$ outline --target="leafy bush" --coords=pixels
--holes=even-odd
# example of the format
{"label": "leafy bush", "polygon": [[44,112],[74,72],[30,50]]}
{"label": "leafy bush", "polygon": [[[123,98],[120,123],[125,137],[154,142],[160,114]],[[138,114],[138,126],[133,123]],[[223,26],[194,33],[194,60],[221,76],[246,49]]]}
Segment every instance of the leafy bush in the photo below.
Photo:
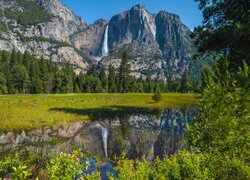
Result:
{"label": "leafy bush", "polygon": [[[18,154],[15,154],[15,156],[10,156],[3,158],[5,159],[0,160],[0,175],[4,175],[5,174],[11,172],[12,172],[12,179],[18,179],[22,180],[27,178],[27,177],[31,175],[31,174],[27,172],[27,167],[20,159]],[[1,179],[1,176],[0,177]]]}
{"label": "leafy bush", "polygon": [[206,165],[206,156],[201,154],[191,153],[185,150],[173,156],[169,157],[164,157],[161,161],[158,157],[152,162],[148,161],[144,159],[140,160],[130,160],[126,159],[124,155],[118,162],[117,168],[118,174],[118,179],[208,179],[209,175],[209,169]]}
{"label": "leafy bush", "polygon": [[83,153],[80,151],[75,150],[71,153],[65,153],[61,152],[60,155],[56,155],[52,156],[51,160],[48,162],[47,169],[49,176],[49,178],[53,180],[53,179],[57,180],[58,179],[67,180],[76,179],[95,180],[99,180],[100,178],[100,173],[98,172],[93,172],[89,174],[88,174],[84,171],[87,171],[89,167],[89,161],[86,161],[86,163],[83,163]]}
{"label": "leafy bush", "polygon": [[28,173],[27,170],[27,166],[23,166],[19,165],[18,167],[13,167],[12,179],[23,180],[28,179],[26,178],[32,174],[30,173]]}
{"label": "leafy bush", "polygon": [[[58,156],[54,156],[49,162],[47,168],[51,179],[74,179],[77,174],[81,174],[84,168],[84,165],[82,164],[81,160],[83,156],[83,154],[79,151],[73,151],[71,154],[67,153],[60,153],[60,155]],[[87,167],[86,167],[85,168],[89,168]]]}
{"label": "leafy bush", "polygon": [[249,151],[250,147],[250,133],[249,129],[250,125],[249,117],[250,77],[250,70],[245,62],[236,74],[229,71],[229,63],[226,57],[222,57],[216,62],[213,75],[209,69],[206,69],[203,73],[203,84],[204,88],[200,105],[201,115],[197,120],[194,126],[188,128],[189,130],[189,142],[192,148],[201,152],[209,155],[206,160],[212,176],[218,179],[249,179],[250,173],[250,155]]}
{"label": "leafy bush", "polygon": [[118,160],[118,164],[116,168],[116,169],[118,172],[118,179],[124,180],[137,179],[149,179],[152,175],[151,167],[150,166],[150,162],[143,159],[142,161],[136,160],[130,160],[126,159],[126,157],[124,153],[123,153],[122,157]]}

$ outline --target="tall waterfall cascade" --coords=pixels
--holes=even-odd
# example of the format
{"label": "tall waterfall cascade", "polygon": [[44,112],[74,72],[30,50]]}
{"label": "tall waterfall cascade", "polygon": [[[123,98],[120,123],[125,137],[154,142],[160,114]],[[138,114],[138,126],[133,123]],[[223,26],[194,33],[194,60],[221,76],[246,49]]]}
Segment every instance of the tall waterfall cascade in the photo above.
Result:
{"label": "tall waterfall cascade", "polygon": [[107,25],[105,30],[103,42],[102,51],[102,57],[108,56],[109,51],[108,44],[108,34],[109,26]]}
{"label": "tall waterfall cascade", "polygon": [[101,130],[101,132],[103,147],[105,156],[108,157],[108,129],[102,126],[101,124],[97,123],[96,125],[91,128],[97,128]]}
{"label": "tall waterfall cascade", "polygon": [[102,128],[102,137],[104,150],[105,156],[108,157],[107,146],[108,131],[107,128]]}

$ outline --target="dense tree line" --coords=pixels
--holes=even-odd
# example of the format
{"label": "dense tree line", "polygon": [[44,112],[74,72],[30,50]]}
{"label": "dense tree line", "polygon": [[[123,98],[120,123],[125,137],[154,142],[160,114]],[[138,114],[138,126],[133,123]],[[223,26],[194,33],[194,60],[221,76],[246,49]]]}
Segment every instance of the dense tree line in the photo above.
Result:
{"label": "dense tree line", "polygon": [[75,74],[72,68],[68,63],[62,64],[60,68],[57,63],[49,60],[45,60],[43,57],[38,59],[26,52],[23,54],[14,50],[10,53],[3,51],[0,52],[0,92],[5,94],[8,93],[12,94],[17,93],[31,93],[35,94],[40,93],[64,93],[73,92],[73,81]]}
{"label": "dense tree line", "polygon": [[187,70],[184,72],[180,82],[169,79],[167,84],[160,80],[153,79],[149,76],[145,79],[141,78],[136,78],[130,75],[130,66],[128,62],[128,57],[126,51],[123,55],[120,67],[117,69],[110,64],[107,70],[102,67],[97,71],[96,66],[92,66],[86,74],[81,73],[78,75],[74,73],[73,68],[69,63],[62,63],[60,64],[43,58],[37,58],[26,52],[24,54],[17,52],[13,49],[11,53],[4,51],[0,51],[0,93],[4,94],[27,93],[35,94],[46,93],[112,93],[144,93],[142,92],[152,93],[157,89],[161,92],[185,92],[192,91],[192,89],[188,82]]}

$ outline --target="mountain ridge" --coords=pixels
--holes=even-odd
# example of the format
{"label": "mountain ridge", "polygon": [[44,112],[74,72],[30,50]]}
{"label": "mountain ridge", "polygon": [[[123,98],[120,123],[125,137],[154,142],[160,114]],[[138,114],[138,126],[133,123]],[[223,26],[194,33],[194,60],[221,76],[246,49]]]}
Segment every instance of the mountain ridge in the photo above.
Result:
{"label": "mountain ridge", "polygon": [[[26,50],[38,56],[44,56],[45,58],[60,62],[68,61],[75,66],[75,72],[81,72],[85,73],[91,66],[97,63],[101,66],[108,66],[111,62],[117,69],[121,59],[119,55],[122,50],[128,50],[132,57],[129,61],[131,65],[132,75],[137,77],[141,76],[145,77],[149,75],[155,78],[166,80],[170,71],[175,79],[179,79],[185,68],[192,69],[197,64],[191,59],[192,54],[195,50],[193,43],[189,36],[191,32],[180,20],[179,16],[165,11],[161,11],[156,14],[150,13],[144,5],[134,5],[131,9],[115,15],[109,20],[98,19],[94,23],[89,25],[85,22],[59,0],[25,0],[26,3],[35,6],[34,3],[41,8],[45,13],[49,13],[54,16],[45,22],[35,23],[26,27],[20,24],[18,20],[3,15],[4,14],[11,4],[15,4],[19,9],[12,10],[11,12],[19,11],[24,13],[31,11],[26,4],[23,8],[20,4],[21,0],[14,0],[8,1],[4,0],[0,3],[0,7],[3,14],[0,18],[0,22],[12,27],[0,34],[5,38],[0,38],[0,49],[5,50],[11,50],[13,47],[22,52]],[[104,33],[108,25],[108,32],[107,45],[109,56],[103,56],[102,51],[104,43]]]}

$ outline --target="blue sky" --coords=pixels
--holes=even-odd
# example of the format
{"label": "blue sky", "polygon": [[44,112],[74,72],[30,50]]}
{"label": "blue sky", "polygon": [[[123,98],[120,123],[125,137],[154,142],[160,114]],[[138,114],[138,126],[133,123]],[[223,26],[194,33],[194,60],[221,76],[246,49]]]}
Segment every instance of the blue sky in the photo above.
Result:
{"label": "blue sky", "polygon": [[202,15],[198,7],[197,3],[193,0],[60,0],[77,14],[77,15],[82,17],[84,21],[88,23],[88,24],[92,24],[95,20],[100,19],[110,19],[114,15],[129,9],[133,6],[137,4],[142,4],[146,6],[149,12],[156,13],[161,10],[165,10],[172,13],[178,14],[180,17],[182,22],[186,25],[191,29],[198,25],[202,23]]}

